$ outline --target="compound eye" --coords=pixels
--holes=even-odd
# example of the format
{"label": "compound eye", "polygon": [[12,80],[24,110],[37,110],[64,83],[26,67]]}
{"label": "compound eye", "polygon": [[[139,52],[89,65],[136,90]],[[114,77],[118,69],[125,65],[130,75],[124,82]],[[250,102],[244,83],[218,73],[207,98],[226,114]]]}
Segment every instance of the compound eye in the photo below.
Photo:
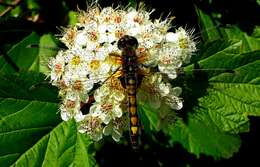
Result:
{"label": "compound eye", "polygon": [[123,36],[123,37],[119,39],[117,44],[119,49],[122,50],[126,48],[130,48],[134,49],[134,50],[138,48],[138,42],[136,38],[132,36],[127,35]]}

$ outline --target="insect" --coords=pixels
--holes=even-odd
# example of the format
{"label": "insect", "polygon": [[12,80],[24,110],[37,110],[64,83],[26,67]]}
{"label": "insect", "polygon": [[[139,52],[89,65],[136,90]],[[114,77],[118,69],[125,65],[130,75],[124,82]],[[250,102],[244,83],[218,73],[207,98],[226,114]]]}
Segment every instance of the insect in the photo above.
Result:
{"label": "insect", "polygon": [[138,146],[138,139],[139,125],[139,121],[137,111],[136,92],[138,85],[138,66],[139,60],[136,54],[136,50],[138,47],[138,42],[136,38],[135,37],[124,35],[118,42],[118,48],[123,51],[122,52],[121,58],[122,56],[122,65],[124,84],[127,91],[128,101],[128,109],[130,122],[129,127],[132,146],[136,149]]}
{"label": "insect", "polygon": [[[153,22],[149,19],[150,13],[143,10],[136,10],[132,8],[125,11],[108,7],[101,10],[94,7],[79,16],[79,22],[74,27],[70,27],[62,34],[61,41],[67,46],[67,50],[60,50],[55,57],[49,61],[50,72],[47,74],[50,78],[51,83],[59,88],[59,94],[62,100],[59,110],[64,121],[75,119],[78,123],[80,132],[85,133],[97,142],[107,135],[111,135],[114,140],[118,142],[125,130],[129,127],[131,142],[134,149],[139,147],[138,137],[141,129],[138,111],[140,101],[146,105],[151,107],[163,114],[170,109],[172,113],[182,108],[181,88],[172,86],[168,81],[176,78],[178,74],[177,69],[179,69],[183,63],[188,62],[192,54],[196,49],[195,43],[188,32],[182,28],[178,29],[174,32],[168,32],[170,25],[170,20],[157,20]],[[82,105],[89,102],[93,95],[94,101],[87,113],[82,113]]]}

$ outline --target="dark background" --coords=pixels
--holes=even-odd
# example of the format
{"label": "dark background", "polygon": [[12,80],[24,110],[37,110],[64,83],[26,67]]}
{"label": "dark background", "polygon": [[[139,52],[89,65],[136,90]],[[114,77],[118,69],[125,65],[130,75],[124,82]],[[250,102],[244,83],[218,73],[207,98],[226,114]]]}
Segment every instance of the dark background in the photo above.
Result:
{"label": "dark background", "polygon": [[[97,152],[96,159],[101,166],[152,166],[207,166],[211,167],[240,166],[260,166],[260,118],[250,117],[250,132],[241,134],[242,145],[239,152],[229,159],[223,159],[215,160],[209,156],[203,155],[198,159],[193,155],[189,153],[180,145],[176,144],[174,148],[167,148],[152,142],[143,134],[144,141],[148,143],[151,147],[139,152],[134,152],[127,146],[117,145],[112,142],[105,143],[103,147]],[[158,18],[163,12],[163,16],[167,16],[170,11],[176,17],[174,24],[177,26],[182,26],[196,29],[196,33],[199,37],[200,32],[199,23],[195,8],[197,7],[201,9],[212,17],[218,25],[222,26],[229,25],[235,25],[250,35],[256,25],[260,25],[260,4],[255,0],[168,0],[145,0],[145,4],[150,8],[155,8],[156,10],[151,17]],[[85,0],[38,0],[40,7],[37,11],[40,15],[36,22],[32,22],[27,19],[32,13],[24,4],[23,12],[19,18],[9,17],[0,17],[0,50],[8,50],[12,44],[16,43],[32,32],[30,31],[35,31],[41,34],[52,32],[54,34],[60,33],[57,27],[67,25],[68,21],[67,13],[69,10],[86,9],[88,5]],[[116,6],[121,4],[124,5],[128,4],[128,0],[101,0],[99,4],[103,7],[112,5]],[[163,142],[166,137],[158,133],[158,138]],[[222,15],[218,18],[214,17],[215,14]],[[22,1],[19,5],[23,6]]]}

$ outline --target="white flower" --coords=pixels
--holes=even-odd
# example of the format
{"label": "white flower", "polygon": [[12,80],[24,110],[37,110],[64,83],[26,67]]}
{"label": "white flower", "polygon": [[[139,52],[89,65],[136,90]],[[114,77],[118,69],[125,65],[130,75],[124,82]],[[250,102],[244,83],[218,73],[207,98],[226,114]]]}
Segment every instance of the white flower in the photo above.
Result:
{"label": "white flower", "polygon": [[49,62],[49,67],[51,70],[50,76],[51,78],[51,82],[54,84],[52,85],[57,85],[57,82],[61,79],[62,75],[64,72],[65,64],[65,60],[63,56],[63,51],[59,51],[56,57],[55,58],[51,58]]}
{"label": "white flower", "polygon": [[155,73],[155,74],[144,78],[144,82],[142,86],[142,91],[139,91],[138,97],[141,98],[139,99],[144,98],[143,101],[148,101],[152,107],[153,106],[155,108],[159,108],[163,102],[173,109],[178,110],[179,110],[183,107],[183,103],[182,99],[178,97],[181,94],[182,90],[180,87],[176,87],[172,88],[171,84],[163,81],[162,75],[158,73]]}
{"label": "white flower", "polygon": [[107,84],[106,84],[102,86],[94,93],[94,97],[96,101],[90,108],[90,113],[98,113],[99,116],[103,123],[107,124],[112,120],[116,120],[114,119],[119,118],[122,116],[123,112],[121,108],[121,102],[124,100],[125,96],[123,93],[117,90],[113,90],[113,92],[112,92]]}
{"label": "white flower", "polygon": [[74,45],[75,38],[77,33],[77,28],[75,27],[70,27],[66,29],[64,29],[64,30],[62,38],[59,39],[69,48],[72,48]]}
{"label": "white flower", "polygon": [[[125,10],[117,8],[108,7],[101,9],[96,6],[90,8],[85,12],[81,11],[78,16],[79,23],[65,29],[60,40],[69,48],[65,51],[59,51],[56,57],[51,59],[49,63],[51,83],[60,89],[59,94],[63,101],[60,107],[61,116],[63,120],[75,119],[80,125],[79,131],[83,133],[87,133],[93,140],[97,141],[101,139],[103,135],[111,135],[115,141],[119,141],[123,131],[120,123],[126,114],[126,90],[122,87],[119,75],[115,75],[116,70],[120,71],[122,68],[120,63],[122,57],[114,60],[112,54],[116,55],[121,52],[117,46],[117,42],[125,35],[129,35],[135,37],[138,41],[138,47],[136,51],[138,62],[141,62],[137,65],[140,71],[146,72],[150,69],[161,72],[159,73],[152,73],[144,77],[141,85],[138,91],[138,101],[148,102],[151,107],[161,109],[162,106],[168,106],[175,110],[181,109],[183,104],[180,97],[181,92],[181,88],[177,87],[173,88],[170,83],[166,82],[169,79],[175,79],[178,74],[176,71],[182,65],[189,62],[192,54],[196,50],[195,43],[192,38],[191,33],[181,28],[178,29],[174,32],[169,32],[172,19],[168,18],[164,20],[159,19],[151,20],[150,15],[153,11],[148,12],[142,9],[137,10],[131,7]],[[81,111],[81,103],[87,103],[89,99],[89,94],[93,89],[95,101],[90,108],[90,112],[84,116]],[[99,84],[103,84],[94,91],[93,87]],[[168,79],[162,77],[167,75]],[[162,76],[161,73],[166,74]]]}
{"label": "white flower", "polygon": [[103,134],[103,130],[102,121],[101,122],[100,118],[93,114],[87,114],[81,122],[79,122],[79,132],[82,133],[87,133],[94,141],[98,141],[102,139]]}
{"label": "white flower", "polygon": [[110,64],[107,62],[102,61],[97,59],[94,59],[89,61],[87,67],[86,67],[89,73],[89,78],[93,80],[96,83],[100,81],[103,81],[110,76],[111,68],[111,64]]}
{"label": "white flower", "polygon": [[122,135],[122,130],[119,129],[112,125],[114,124],[111,123],[104,127],[103,132],[104,135],[106,136],[111,135],[114,140],[114,141],[119,142]]}
{"label": "white flower", "polygon": [[192,30],[189,32],[186,31],[182,28],[178,28],[175,33],[170,33],[166,34],[166,41],[170,42],[171,43],[175,43],[178,47],[179,52],[179,56],[182,61],[186,63],[189,63],[190,59],[192,53],[196,51],[196,45],[194,41],[192,39],[191,35],[194,30]]}
{"label": "white flower", "polygon": [[86,32],[81,32],[77,34],[75,40],[75,45],[83,46],[87,44],[88,40],[88,36],[87,36]]}
{"label": "white flower", "polygon": [[100,35],[98,41],[100,43],[109,43],[116,42],[117,39],[114,32],[115,32],[115,27],[116,29],[115,25],[111,24],[101,24],[100,26],[99,24],[98,31]]}
{"label": "white flower", "polygon": [[80,110],[80,103],[78,94],[73,92],[67,92],[65,99],[63,101],[62,105],[60,107],[61,118],[65,121],[67,121],[73,118],[77,121],[77,122],[82,120],[84,117]]}
{"label": "white flower", "polygon": [[127,118],[128,114],[124,114],[126,115],[121,116],[123,117],[117,118],[109,123],[109,124],[105,126],[103,130],[103,134],[106,136],[111,135],[114,141],[119,142],[124,130],[128,129],[128,124],[129,126],[128,122],[129,120]]}
{"label": "white flower", "polygon": [[[125,97],[125,92],[122,91],[122,89],[121,85],[118,85],[120,81],[116,80],[112,77],[108,82],[96,90],[94,94],[94,99],[95,97],[96,102],[102,102],[102,100],[107,100],[112,99],[117,102],[119,103],[123,101]],[[110,90],[113,89],[113,91]],[[105,99],[106,98],[108,99]]]}
{"label": "white flower", "polygon": [[158,53],[159,54],[159,58],[158,67],[160,72],[167,74],[170,79],[174,79],[177,77],[176,70],[178,68],[182,65],[182,61],[179,55],[180,55],[180,51],[176,45],[174,44],[166,43],[162,45],[161,48]]}
{"label": "white flower", "polygon": [[101,103],[97,103],[91,106],[90,109],[90,113],[98,113],[100,119],[106,124],[107,124],[112,120],[116,118],[118,118],[122,116],[122,109],[120,108],[120,104],[115,103],[111,100],[110,102],[106,101],[102,101]]}
{"label": "white flower", "polygon": [[165,38],[167,42],[177,42],[178,40],[178,36],[179,38],[178,34],[171,32],[170,32],[166,34]]}

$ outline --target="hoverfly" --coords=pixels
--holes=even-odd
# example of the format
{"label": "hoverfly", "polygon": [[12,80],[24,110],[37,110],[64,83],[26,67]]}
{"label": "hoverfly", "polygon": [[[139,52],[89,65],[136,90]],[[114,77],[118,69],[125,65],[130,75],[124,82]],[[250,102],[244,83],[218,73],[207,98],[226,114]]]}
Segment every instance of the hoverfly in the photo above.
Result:
{"label": "hoverfly", "polygon": [[[190,41],[183,37],[178,40],[178,45],[172,45],[168,43],[175,42],[177,36],[173,33],[167,33],[169,22],[161,22],[158,20],[154,25],[149,19],[149,13],[145,12],[140,13],[132,9],[127,13],[120,10],[116,12],[111,8],[107,8],[101,12],[95,8],[89,11],[89,14],[84,13],[81,18],[83,26],[70,29],[63,39],[67,42],[68,46],[72,48],[74,42],[81,47],[74,48],[73,52],[59,52],[55,60],[52,61],[50,65],[54,75],[50,74],[52,83],[61,89],[60,94],[64,99],[60,109],[63,120],[67,120],[73,118],[82,122],[83,132],[85,132],[98,141],[102,137],[100,133],[108,131],[110,125],[116,128],[116,135],[112,136],[114,140],[118,141],[118,122],[121,122],[122,113],[121,104],[125,98],[127,102],[127,107],[129,118],[129,128],[132,147],[136,150],[139,145],[138,138],[140,131],[140,122],[138,113],[137,98],[138,89],[151,92],[150,96],[158,96],[161,98],[154,100],[157,102],[161,100],[165,104],[176,110],[182,108],[182,100],[178,97],[180,94],[180,88],[172,88],[170,84],[162,79],[162,75],[157,72],[160,71],[170,79],[175,79],[177,74],[176,69],[180,67],[183,61],[190,58],[190,52],[194,52],[194,42],[188,53],[186,53]],[[84,115],[81,114],[81,102],[88,103],[92,90],[96,104],[92,105],[88,114]],[[148,24],[142,28],[147,33],[139,33],[140,42],[134,35],[138,30],[138,25]],[[121,25],[124,20],[120,15],[124,15],[134,23],[128,27],[128,22]],[[104,61],[112,61],[116,68],[109,67]],[[104,25],[99,27],[95,24],[100,17]],[[109,45],[108,50],[103,55],[103,50],[100,51],[104,45]],[[109,36],[114,29],[118,40],[114,40],[114,36]],[[179,58],[170,56],[179,54],[183,54],[186,56]],[[115,52],[110,52],[117,46],[121,53]],[[185,32],[183,29],[178,32],[185,37]],[[110,25],[112,19],[114,24],[120,25],[114,27]],[[143,42],[145,47],[137,47]],[[111,87],[121,87],[119,91]],[[122,26],[123,30],[114,28]],[[113,79],[116,80],[116,84],[111,83]],[[93,88],[97,83],[100,87]],[[81,29],[86,29],[86,35]],[[154,37],[154,43],[149,40]],[[124,31],[131,29],[128,33]],[[98,43],[98,45],[91,45],[94,43]],[[113,93],[117,91],[120,95]],[[164,42],[166,39],[171,42]],[[94,30],[98,28],[98,33]],[[154,36],[150,35],[155,32]],[[157,59],[159,59],[160,67]],[[152,48],[151,50],[145,48]]]}

